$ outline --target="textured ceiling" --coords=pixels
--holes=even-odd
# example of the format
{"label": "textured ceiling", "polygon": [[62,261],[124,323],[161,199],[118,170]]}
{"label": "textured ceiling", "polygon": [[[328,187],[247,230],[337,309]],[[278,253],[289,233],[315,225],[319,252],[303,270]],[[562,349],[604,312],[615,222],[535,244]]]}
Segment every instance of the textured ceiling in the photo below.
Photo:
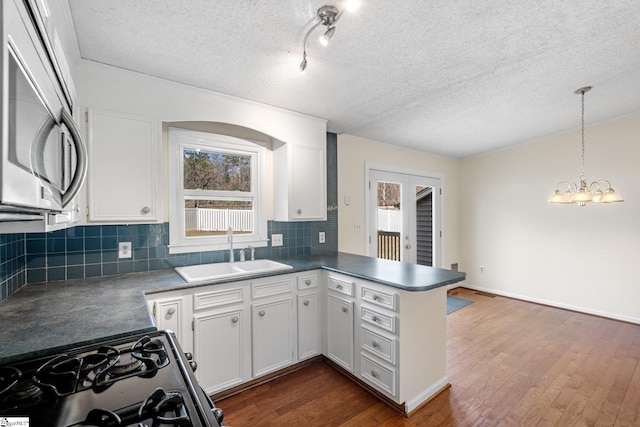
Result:
{"label": "textured ceiling", "polygon": [[68,0],[82,57],[87,59],[327,119],[328,130],[418,149],[455,158],[465,158],[580,127],[580,98],[572,91],[587,84],[595,87],[586,96],[586,125],[640,110],[640,0],[534,0],[495,0],[487,3],[474,0],[361,0],[358,11],[344,14],[328,47],[319,45],[320,28],[310,36],[307,46],[309,66],[304,74],[298,73],[304,35],[315,21],[316,9],[325,4],[342,7],[345,1],[257,0]]}

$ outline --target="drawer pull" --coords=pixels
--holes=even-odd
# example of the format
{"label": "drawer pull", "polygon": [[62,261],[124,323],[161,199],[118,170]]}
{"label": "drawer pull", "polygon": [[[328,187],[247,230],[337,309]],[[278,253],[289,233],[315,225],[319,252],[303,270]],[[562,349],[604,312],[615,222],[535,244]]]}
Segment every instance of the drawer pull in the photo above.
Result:
{"label": "drawer pull", "polygon": [[265,312],[264,310],[260,310],[258,313],[258,314],[260,317],[264,317],[266,313]]}
{"label": "drawer pull", "polygon": [[376,341],[372,341],[372,347],[377,348],[379,347],[379,345]]}
{"label": "drawer pull", "polygon": [[373,322],[377,322],[378,321],[378,317],[375,315],[374,314],[371,318],[371,319]]}
{"label": "drawer pull", "polygon": [[342,312],[346,313],[347,311],[348,313],[348,308],[344,306],[342,308]]}
{"label": "drawer pull", "polygon": [[231,318],[231,322],[235,324],[236,322],[237,324],[239,320],[238,316],[235,316]]}
{"label": "drawer pull", "polygon": [[343,286],[340,284],[336,284],[336,289],[341,290],[343,289]]}
{"label": "drawer pull", "polygon": [[303,303],[303,305],[308,306],[309,304],[309,300],[304,300]]}
{"label": "drawer pull", "polygon": [[371,376],[374,378],[377,378],[378,377],[378,373],[376,371],[372,370],[371,372]]}
{"label": "drawer pull", "polygon": [[311,284],[311,280],[310,279],[306,279],[308,280],[305,280],[305,285],[308,286]]}
{"label": "drawer pull", "polygon": [[170,307],[167,311],[167,312],[169,315],[173,315],[176,311],[177,310],[173,307]]}
{"label": "drawer pull", "polygon": [[372,297],[372,298],[374,301],[378,301],[379,298],[377,294],[374,294]]}

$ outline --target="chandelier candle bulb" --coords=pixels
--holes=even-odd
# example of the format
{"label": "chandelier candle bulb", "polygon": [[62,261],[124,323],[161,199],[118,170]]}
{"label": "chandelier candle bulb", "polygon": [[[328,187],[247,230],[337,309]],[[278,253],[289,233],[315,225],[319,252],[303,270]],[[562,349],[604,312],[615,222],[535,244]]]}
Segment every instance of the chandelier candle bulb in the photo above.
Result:
{"label": "chandelier candle bulb", "polygon": [[[582,114],[581,127],[581,146],[582,150],[581,165],[581,173],[579,186],[574,183],[563,181],[558,183],[554,192],[548,199],[548,203],[569,204],[576,204],[580,206],[586,206],[586,203],[603,203],[622,202],[623,200],[615,191],[612,187],[610,182],[606,180],[597,180],[588,185],[585,176],[584,168],[585,150],[584,100],[584,96],[586,92],[590,91],[592,87],[586,86],[575,91],[575,93],[581,95]],[[560,186],[566,186],[566,190],[564,194],[560,191]],[[601,188],[605,188],[604,192]]]}

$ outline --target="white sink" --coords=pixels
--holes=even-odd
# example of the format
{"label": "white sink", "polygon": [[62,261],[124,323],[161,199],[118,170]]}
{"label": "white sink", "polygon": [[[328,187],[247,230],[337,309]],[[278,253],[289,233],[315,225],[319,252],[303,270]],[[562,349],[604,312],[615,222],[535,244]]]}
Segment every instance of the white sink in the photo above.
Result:
{"label": "white sink", "polygon": [[257,275],[262,273],[293,270],[292,266],[265,259],[257,260],[231,263],[227,262],[195,265],[176,267],[175,270],[183,279],[189,283],[205,281],[213,281],[227,278]]}

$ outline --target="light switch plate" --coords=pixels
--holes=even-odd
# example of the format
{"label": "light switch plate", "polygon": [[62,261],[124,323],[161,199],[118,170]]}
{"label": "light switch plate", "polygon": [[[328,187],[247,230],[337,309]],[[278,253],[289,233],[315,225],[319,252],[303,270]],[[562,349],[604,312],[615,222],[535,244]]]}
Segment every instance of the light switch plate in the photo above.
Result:
{"label": "light switch plate", "polygon": [[272,247],[276,247],[283,246],[283,235],[281,234],[272,234]]}

